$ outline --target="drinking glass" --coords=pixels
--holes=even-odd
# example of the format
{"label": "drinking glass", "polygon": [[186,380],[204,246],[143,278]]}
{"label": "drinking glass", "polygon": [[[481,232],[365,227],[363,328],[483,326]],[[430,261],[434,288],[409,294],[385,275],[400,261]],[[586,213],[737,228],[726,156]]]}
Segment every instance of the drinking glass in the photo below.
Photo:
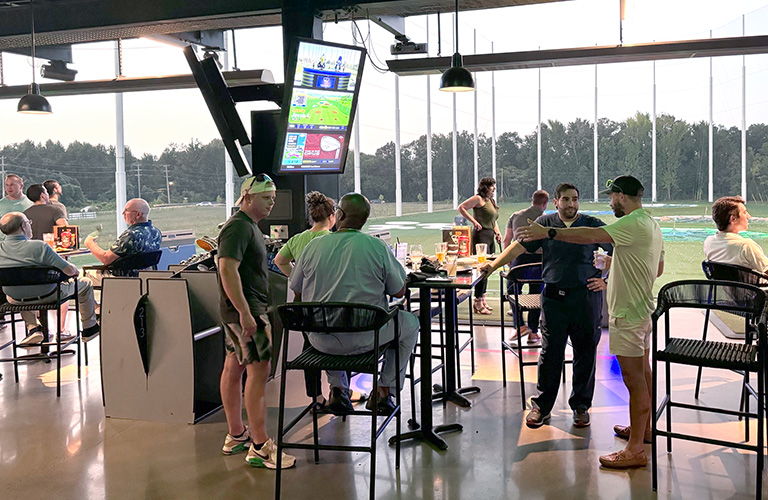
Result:
{"label": "drinking glass", "polygon": [[478,265],[481,265],[485,263],[487,259],[487,244],[483,243],[477,243],[476,246],[476,252]]}
{"label": "drinking glass", "polygon": [[441,265],[445,264],[445,260],[447,251],[447,242],[439,242],[435,244],[435,250],[436,256]]}
{"label": "drinking glass", "polygon": [[52,233],[44,233],[43,236],[43,241],[48,244],[51,248],[54,248],[54,234]]}
{"label": "drinking glass", "polygon": [[447,273],[449,277],[455,277],[457,272],[458,246],[459,245],[449,245],[446,255],[446,261]]}
{"label": "drinking glass", "polygon": [[421,245],[415,245],[411,245],[410,250],[410,254],[412,265],[413,271],[419,271],[421,261],[423,254]]}

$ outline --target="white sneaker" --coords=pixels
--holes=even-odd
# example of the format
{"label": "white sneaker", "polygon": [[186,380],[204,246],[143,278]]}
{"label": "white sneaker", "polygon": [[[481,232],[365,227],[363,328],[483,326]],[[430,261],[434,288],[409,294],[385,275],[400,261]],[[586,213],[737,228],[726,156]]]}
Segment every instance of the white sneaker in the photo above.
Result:
{"label": "white sneaker", "polygon": [[[255,449],[252,442],[245,460],[253,467],[262,468],[277,469],[277,445],[271,438],[265,442],[259,450]],[[296,458],[283,452],[281,465],[283,469],[291,467],[295,465]]]}
{"label": "white sneaker", "polygon": [[236,438],[229,433],[226,435],[225,442],[222,449],[222,453],[225,455],[237,454],[246,450],[251,441],[250,435],[247,428],[246,428],[244,432],[240,437]]}

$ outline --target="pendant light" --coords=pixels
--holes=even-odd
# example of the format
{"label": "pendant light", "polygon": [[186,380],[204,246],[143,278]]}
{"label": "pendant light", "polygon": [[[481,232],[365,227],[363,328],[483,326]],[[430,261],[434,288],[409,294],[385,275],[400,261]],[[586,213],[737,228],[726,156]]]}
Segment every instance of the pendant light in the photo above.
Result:
{"label": "pendant light", "polygon": [[458,35],[458,19],[459,5],[458,0],[455,1],[455,13],[456,17],[455,22],[455,52],[452,57],[451,67],[444,72],[441,77],[440,90],[448,92],[466,92],[475,90],[474,80],[472,75],[467,69],[463,68],[462,56],[459,52]]}
{"label": "pendant light", "polygon": [[32,83],[30,84],[28,94],[22,97],[19,102],[17,108],[17,112],[31,114],[51,114],[52,110],[48,100],[40,94],[39,86],[35,81],[35,40],[34,17],[33,3],[30,1],[30,8],[32,20],[31,40],[32,70]]}

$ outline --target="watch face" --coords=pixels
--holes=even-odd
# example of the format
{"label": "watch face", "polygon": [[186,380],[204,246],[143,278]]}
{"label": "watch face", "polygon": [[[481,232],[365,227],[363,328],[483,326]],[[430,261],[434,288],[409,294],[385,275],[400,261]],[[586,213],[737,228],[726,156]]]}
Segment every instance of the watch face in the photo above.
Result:
{"label": "watch face", "polygon": [[548,232],[548,235],[549,239],[554,239],[556,235],[556,229],[552,228],[550,228]]}

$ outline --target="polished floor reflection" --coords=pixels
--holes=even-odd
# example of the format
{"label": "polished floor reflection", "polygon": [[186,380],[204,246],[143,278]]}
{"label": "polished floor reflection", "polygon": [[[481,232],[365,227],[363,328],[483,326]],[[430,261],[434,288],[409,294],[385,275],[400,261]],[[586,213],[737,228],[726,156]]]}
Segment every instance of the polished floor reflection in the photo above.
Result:
{"label": "polished floor reflection", "polygon": [[[103,418],[98,340],[90,342],[90,364],[78,382],[73,356],[67,357],[62,374],[62,397],[55,398],[55,363],[32,362],[20,365],[20,383],[14,383],[12,363],[0,364],[0,474],[0,499],[208,499],[271,498],[274,490],[274,472],[246,466],[243,455],[225,457],[219,453],[226,429],[221,411],[198,425],[179,425]],[[564,384],[550,424],[536,430],[526,428],[520,402],[516,363],[508,363],[511,382],[502,389],[498,329],[477,327],[477,370],[471,382],[481,387],[482,393],[470,396],[473,408],[435,405],[435,423],[454,420],[464,425],[463,432],[444,435],[450,449],[441,453],[421,443],[404,443],[400,473],[394,470],[394,449],[379,441],[376,491],[379,499],[515,499],[653,498],[650,467],[627,472],[600,470],[597,457],[625,446],[610,430],[615,423],[628,423],[627,396],[615,359],[607,353],[607,332],[601,341],[591,428],[574,429],[567,403],[570,382]],[[754,498],[755,454],[676,440],[672,454],[660,453],[660,498],[723,499]],[[314,464],[310,452],[297,451],[298,465],[283,475],[284,499],[367,499],[369,455],[323,452],[319,466]],[[707,415],[680,410],[674,415],[677,428],[714,436],[743,436],[743,423],[724,416]],[[713,370],[705,371],[700,402],[737,408],[740,376]],[[345,441],[368,439],[369,420],[328,418],[322,420],[322,439]],[[672,389],[683,398],[692,398],[695,370],[677,369]],[[695,311],[672,316],[675,328],[700,328],[704,316]],[[290,405],[297,408],[305,402],[301,375],[289,377]],[[276,428],[278,383],[269,383],[269,429]],[[528,395],[535,391],[535,366],[526,373]],[[470,381],[468,351],[463,357],[465,383]],[[312,428],[307,424],[298,433],[309,436]],[[0,341],[11,336],[6,329],[0,333]],[[408,390],[403,392],[407,410],[409,405]]]}

